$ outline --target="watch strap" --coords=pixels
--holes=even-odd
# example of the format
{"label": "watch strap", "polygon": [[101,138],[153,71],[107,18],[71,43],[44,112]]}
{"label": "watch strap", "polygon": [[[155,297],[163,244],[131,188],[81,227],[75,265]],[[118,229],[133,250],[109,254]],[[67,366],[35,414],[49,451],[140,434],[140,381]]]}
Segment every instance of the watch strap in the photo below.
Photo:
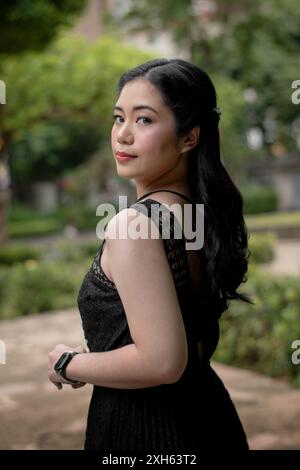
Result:
{"label": "watch strap", "polygon": [[69,355],[68,359],[63,368],[61,368],[55,372],[61,377],[62,381],[62,383],[71,384],[78,384],[81,382],[69,379],[66,376],[66,369],[68,365],[74,356],[79,353],[75,351],[65,351],[62,355],[66,353],[69,353]]}

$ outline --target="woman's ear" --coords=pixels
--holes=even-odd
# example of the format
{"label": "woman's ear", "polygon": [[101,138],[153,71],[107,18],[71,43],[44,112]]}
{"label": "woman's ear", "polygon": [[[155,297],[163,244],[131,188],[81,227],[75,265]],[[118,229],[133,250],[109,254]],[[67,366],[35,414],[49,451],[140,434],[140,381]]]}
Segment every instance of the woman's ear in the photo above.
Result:
{"label": "woman's ear", "polygon": [[180,153],[186,153],[186,152],[191,150],[192,149],[197,145],[199,141],[200,131],[200,127],[196,126],[183,137],[181,142],[180,149]]}

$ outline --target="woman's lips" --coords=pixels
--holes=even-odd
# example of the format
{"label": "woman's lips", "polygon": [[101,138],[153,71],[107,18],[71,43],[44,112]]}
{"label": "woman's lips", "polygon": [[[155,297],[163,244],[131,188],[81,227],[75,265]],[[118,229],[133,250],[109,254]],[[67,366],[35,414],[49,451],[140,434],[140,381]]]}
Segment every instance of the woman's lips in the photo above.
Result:
{"label": "woman's lips", "polygon": [[137,156],[133,155],[123,152],[117,152],[116,155],[117,160],[120,161],[124,161],[131,160],[135,158],[137,158]]}
{"label": "woman's lips", "polygon": [[137,156],[124,152],[122,152],[118,151],[117,154],[118,155],[126,157],[130,157],[134,158]]}

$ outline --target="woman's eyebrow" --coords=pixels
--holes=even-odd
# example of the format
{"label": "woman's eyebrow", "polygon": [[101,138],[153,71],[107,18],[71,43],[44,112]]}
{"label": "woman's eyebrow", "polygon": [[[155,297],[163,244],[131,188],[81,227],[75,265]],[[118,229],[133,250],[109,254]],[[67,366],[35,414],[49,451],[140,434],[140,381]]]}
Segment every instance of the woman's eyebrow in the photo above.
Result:
{"label": "woman's eyebrow", "polygon": [[[141,105],[133,107],[133,110],[148,109],[156,113],[157,115],[158,113],[155,109],[150,106],[146,105]],[[123,111],[122,107],[116,106],[113,108],[117,110]]]}

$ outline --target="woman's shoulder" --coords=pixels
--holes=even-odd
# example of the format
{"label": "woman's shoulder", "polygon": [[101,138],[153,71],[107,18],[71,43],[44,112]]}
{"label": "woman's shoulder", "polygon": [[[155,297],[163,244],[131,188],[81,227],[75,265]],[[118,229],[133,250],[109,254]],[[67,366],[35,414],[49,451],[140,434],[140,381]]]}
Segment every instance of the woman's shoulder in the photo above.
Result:
{"label": "woman's shoulder", "polygon": [[151,220],[150,214],[147,205],[140,205],[142,206],[135,207],[131,206],[120,211],[109,220],[105,232],[105,241],[113,240],[117,240],[131,239],[135,240],[139,238],[146,238],[145,235],[154,232],[149,232],[149,228],[151,227],[151,222],[153,225],[152,230],[157,232],[155,224]]}
{"label": "woman's shoulder", "polygon": [[[174,228],[169,227],[172,234],[168,233],[168,223],[164,224],[164,215],[162,218],[162,223],[158,222],[155,217],[152,218],[149,214],[153,204],[148,198],[146,204],[140,204],[141,211],[131,206],[122,210],[112,218],[107,226],[106,233],[106,238],[108,250],[107,262],[109,271],[113,278],[117,265],[119,272],[124,265],[134,267],[137,272],[140,265],[154,274],[159,266],[161,269],[166,263],[169,264],[176,286],[186,285],[188,281],[188,262],[185,250],[184,238],[182,236],[178,239],[174,238]],[[127,275],[130,275],[126,269]]]}

